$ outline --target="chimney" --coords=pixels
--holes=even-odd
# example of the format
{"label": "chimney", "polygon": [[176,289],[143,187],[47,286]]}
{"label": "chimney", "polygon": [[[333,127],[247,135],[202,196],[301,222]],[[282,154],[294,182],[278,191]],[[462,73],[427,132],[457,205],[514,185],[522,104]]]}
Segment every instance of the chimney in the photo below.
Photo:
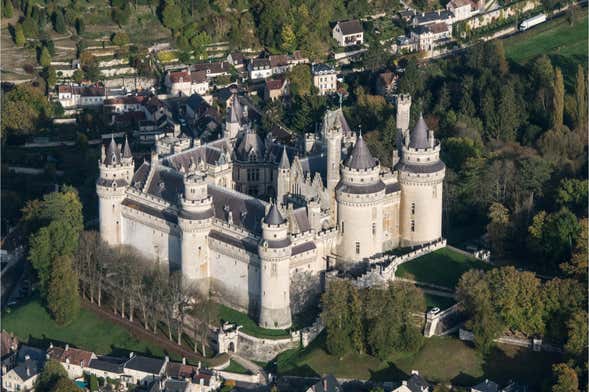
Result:
{"label": "chimney", "polygon": [[30,355],[29,354],[25,354],[25,361],[31,360],[30,359]]}
{"label": "chimney", "polygon": [[326,391],[327,391],[327,377],[324,377],[323,380],[323,390]]}
{"label": "chimney", "polygon": [[186,358],[184,357],[182,357],[182,364],[185,365],[186,365]]}
{"label": "chimney", "polygon": [[66,344],[65,347],[65,351],[68,351],[69,349],[69,344]]}
{"label": "chimney", "polygon": [[201,391],[204,390],[204,378],[200,378],[200,380],[199,380],[201,388],[200,389]]}
{"label": "chimney", "polygon": [[26,373],[27,377],[30,377],[30,369],[28,366],[26,369]]}
{"label": "chimney", "polygon": [[134,356],[134,352],[130,352],[129,354],[129,358],[133,358]]}
{"label": "chimney", "polygon": [[200,369],[201,367],[201,361],[198,361],[198,365],[197,368]]}
{"label": "chimney", "polygon": [[53,345],[51,341],[49,347],[51,350],[53,347]]}

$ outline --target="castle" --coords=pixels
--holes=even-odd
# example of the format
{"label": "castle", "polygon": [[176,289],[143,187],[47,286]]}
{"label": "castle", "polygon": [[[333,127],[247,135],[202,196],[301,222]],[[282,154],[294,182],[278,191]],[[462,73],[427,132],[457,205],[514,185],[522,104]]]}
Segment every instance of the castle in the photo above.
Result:
{"label": "castle", "polygon": [[261,327],[282,329],[291,326],[292,314],[301,310],[309,296],[316,295],[322,273],[335,265],[350,268],[394,248],[424,244],[441,238],[443,181],[446,165],[439,159],[440,144],[421,116],[413,130],[409,130],[410,96],[400,95],[397,101],[397,126],[400,135],[393,169],[384,167],[372,155],[362,137],[351,130],[340,108],[326,112],[320,132],[305,135],[296,146],[279,144],[270,134],[263,140],[252,128],[246,108],[235,94],[230,101],[222,137],[205,145],[185,138],[165,137],[158,140],[150,162],[143,162],[136,171],[129,143],[120,146],[113,140],[102,148],[97,184],[101,236],[109,245],[132,245],[147,257],[172,269],[180,269],[186,278],[201,283],[227,305],[256,316]]}

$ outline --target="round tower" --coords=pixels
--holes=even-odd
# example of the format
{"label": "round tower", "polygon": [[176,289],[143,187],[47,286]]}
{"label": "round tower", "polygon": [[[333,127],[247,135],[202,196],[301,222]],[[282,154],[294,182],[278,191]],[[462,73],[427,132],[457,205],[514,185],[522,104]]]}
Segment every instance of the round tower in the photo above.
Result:
{"label": "round tower", "polygon": [[411,99],[411,95],[407,94],[398,94],[396,101],[397,105],[396,122],[396,127],[404,133],[409,128],[410,116]]}
{"label": "round tower", "polygon": [[128,140],[126,138],[124,147],[118,146],[112,136],[111,140],[107,148],[103,145],[99,162],[99,176],[96,186],[99,202],[99,214],[100,234],[104,241],[113,246],[122,244],[122,225],[121,204],[125,198],[127,188],[131,182],[134,170],[134,164],[132,155]]}
{"label": "round tower", "polygon": [[280,204],[284,203],[284,199],[290,190],[290,164],[288,156],[286,151],[286,147],[283,147],[282,157],[278,167],[276,179],[277,183],[276,190],[277,188],[277,198],[276,203]]}
{"label": "round tower", "polygon": [[208,189],[204,174],[192,174],[184,177],[184,193],[181,199],[181,209],[178,215],[178,222],[181,232],[181,267],[183,275],[187,278],[193,280],[205,279],[209,277],[208,253],[208,243],[207,239],[212,223],[213,215],[212,198],[208,193]]}
{"label": "round tower", "polygon": [[290,327],[292,323],[290,305],[290,286],[289,261],[291,254],[291,243],[288,234],[288,222],[280,213],[276,204],[272,204],[267,214],[262,220],[262,237],[258,249],[260,260],[260,306],[259,325],[265,328],[276,329],[284,329]]}
{"label": "round tower", "polygon": [[337,225],[340,235],[337,256],[344,262],[356,262],[373,255],[382,252],[383,236],[383,210],[382,205],[385,194],[385,187],[380,178],[380,164],[371,154],[361,135],[345,163],[341,165],[341,180],[336,189],[337,211]]}
{"label": "round tower", "polygon": [[433,131],[428,128],[421,114],[419,119],[414,129],[406,134],[403,142],[401,160],[397,167],[401,189],[400,218],[400,233],[402,246],[408,246],[421,244],[433,241],[441,238],[442,218],[442,202],[443,182],[445,175],[445,165],[440,159],[440,142],[434,138]]}

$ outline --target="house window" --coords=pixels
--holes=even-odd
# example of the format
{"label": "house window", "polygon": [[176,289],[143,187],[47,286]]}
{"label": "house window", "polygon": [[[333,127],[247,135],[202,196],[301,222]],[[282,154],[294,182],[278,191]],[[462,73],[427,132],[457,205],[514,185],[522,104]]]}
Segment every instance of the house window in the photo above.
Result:
{"label": "house window", "polygon": [[414,232],[415,232],[415,221],[413,220],[411,220],[411,231]]}
{"label": "house window", "polygon": [[356,242],[355,248],[356,250],[356,254],[359,255],[360,253],[360,242]]}
{"label": "house window", "polygon": [[415,213],[415,202],[412,202],[411,205],[411,214],[414,215]]}

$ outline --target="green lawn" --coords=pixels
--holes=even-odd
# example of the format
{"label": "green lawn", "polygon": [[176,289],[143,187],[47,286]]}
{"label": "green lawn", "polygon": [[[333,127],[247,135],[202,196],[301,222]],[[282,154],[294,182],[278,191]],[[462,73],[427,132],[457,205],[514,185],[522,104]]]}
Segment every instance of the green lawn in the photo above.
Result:
{"label": "green lawn", "polygon": [[78,317],[67,326],[58,326],[37,299],[10,311],[2,313],[2,328],[15,333],[23,342],[42,347],[46,347],[51,342],[63,345],[67,343],[77,347],[89,350],[99,354],[126,355],[131,351],[151,356],[162,357],[167,355],[177,360],[182,359],[178,355],[167,352],[160,347],[149,342],[139,340],[133,336],[124,328],[107,320],[101,318],[89,310],[82,308]]}
{"label": "green lawn", "polygon": [[250,335],[262,338],[275,339],[289,337],[290,335],[288,331],[280,329],[275,330],[273,329],[266,329],[258,326],[256,322],[250,318],[247,314],[240,312],[223,305],[219,305],[219,309],[218,313],[221,321],[226,321],[243,326],[242,331]]}
{"label": "green lawn", "polygon": [[324,334],[322,334],[306,349],[290,350],[279,355],[276,364],[278,373],[303,376],[313,376],[331,373],[338,377],[366,379],[378,381],[402,381],[413,370],[417,370],[427,379],[433,382],[451,381],[455,385],[471,386],[486,377],[500,383],[505,383],[511,379],[528,383],[532,386],[539,386],[545,377],[550,377],[551,364],[560,359],[553,354],[535,352],[511,346],[501,346],[493,349],[489,355],[483,357],[468,344],[453,337],[436,337],[427,339],[423,347],[416,353],[398,353],[392,356],[389,361],[382,361],[368,355],[350,354],[340,359],[330,355],[324,349]]}
{"label": "green lawn", "polygon": [[553,64],[562,68],[569,84],[574,80],[577,64],[581,63],[587,66],[588,46],[588,20],[586,8],[577,9],[577,19],[573,26],[569,25],[566,17],[561,17],[534,28],[524,33],[518,34],[504,40],[504,44],[507,57],[513,61],[522,64],[542,54],[548,55],[551,59]]}
{"label": "green lawn", "polygon": [[240,364],[233,360],[231,360],[229,366],[222,371],[224,371],[241,374],[252,374],[251,372]]}
{"label": "green lawn", "polygon": [[420,282],[424,282],[444,286],[451,288],[455,287],[461,275],[465,272],[473,268],[482,269],[488,269],[492,266],[472,257],[467,256],[447,248],[443,248],[400,265],[397,271],[396,276],[415,280]]}

